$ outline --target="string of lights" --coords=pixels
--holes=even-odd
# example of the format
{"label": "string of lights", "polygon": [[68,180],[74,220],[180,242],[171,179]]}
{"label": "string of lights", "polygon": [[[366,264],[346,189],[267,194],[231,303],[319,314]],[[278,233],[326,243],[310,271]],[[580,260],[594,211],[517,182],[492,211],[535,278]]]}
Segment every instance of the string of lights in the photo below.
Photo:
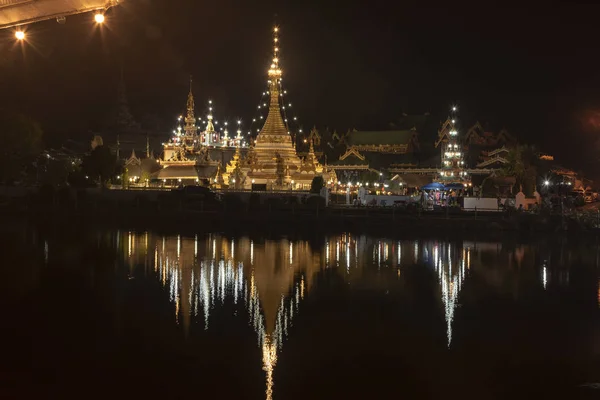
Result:
{"label": "string of lights", "polygon": [[451,183],[452,182],[460,183],[468,181],[468,177],[465,169],[464,154],[464,150],[459,140],[458,123],[458,106],[452,106],[450,110],[450,116],[445,124],[443,128],[447,133],[447,141],[443,144],[441,153],[442,159],[442,169],[440,172],[440,180]]}
{"label": "string of lights", "polygon": [[[230,135],[229,128],[229,124],[227,120],[223,121],[221,125],[222,130],[218,130],[219,121],[214,118],[214,105],[212,100],[208,100],[207,106],[204,110],[205,117],[200,117],[196,119],[197,123],[194,127],[194,135],[198,137],[199,145],[212,146],[232,147],[239,146],[247,146],[247,141],[242,135],[243,121],[239,118],[236,119],[237,123],[237,127],[235,132],[235,136]],[[185,127],[181,124],[184,119],[182,114],[177,119],[177,125],[174,131],[171,139],[175,144],[181,141],[180,137],[184,136]]]}

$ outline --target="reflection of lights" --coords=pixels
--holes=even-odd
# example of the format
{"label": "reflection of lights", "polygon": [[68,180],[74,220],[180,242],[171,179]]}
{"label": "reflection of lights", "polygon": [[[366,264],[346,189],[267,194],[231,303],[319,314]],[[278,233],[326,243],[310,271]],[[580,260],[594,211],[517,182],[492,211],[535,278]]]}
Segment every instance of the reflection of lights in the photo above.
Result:
{"label": "reflection of lights", "polygon": [[401,247],[401,242],[398,242],[397,247],[397,264],[398,268],[400,268],[401,262],[401,252],[402,254]]}
{"label": "reflection of lights", "polygon": [[346,265],[347,273],[351,272],[350,271],[350,247],[349,249],[350,244],[348,240],[346,243]]}
{"label": "reflection of lights", "polygon": [[547,285],[547,269],[545,265],[543,268],[542,277],[542,281],[544,289],[546,289]]}
{"label": "reflection of lights", "polygon": [[416,241],[414,243],[414,262],[416,263],[418,259],[419,243],[420,242]]}

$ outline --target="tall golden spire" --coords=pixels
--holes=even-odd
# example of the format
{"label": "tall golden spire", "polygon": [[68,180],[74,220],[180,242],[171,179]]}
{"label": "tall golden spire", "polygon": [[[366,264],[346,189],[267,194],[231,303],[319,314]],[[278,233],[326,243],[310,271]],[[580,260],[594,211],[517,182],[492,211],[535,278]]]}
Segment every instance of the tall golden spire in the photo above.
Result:
{"label": "tall golden spire", "polygon": [[195,106],[192,85],[193,83],[191,75],[190,78],[190,90],[188,95],[187,104],[187,112],[185,120],[185,130],[186,136],[194,136],[196,133],[196,129]]}
{"label": "tall golden spire", "polygon": [[275,26],[273,30],[273,39],[274,47],[272,63],[268,72],[268,75],[271,81],[271,87],[274,83],[278,84],[281,78],[282,72],[279,66],[279,27]]}
{"label": "tall golden spire", "polygon": [[280,136],[282,141],[287,142],[288,138],[291,145],[291,139],[281,113],[279,99],[280,101],[280,87],[282,72],[279,63],[279,56],[280,52],[279,45],[279,27],[275,26],[273,30],[273,55],[272,62],[268,71],[270,96],[270,103],[268,115],[264,125],[257,138],[257,142],[261,142],[261,137],[269,136],[273,135]]}

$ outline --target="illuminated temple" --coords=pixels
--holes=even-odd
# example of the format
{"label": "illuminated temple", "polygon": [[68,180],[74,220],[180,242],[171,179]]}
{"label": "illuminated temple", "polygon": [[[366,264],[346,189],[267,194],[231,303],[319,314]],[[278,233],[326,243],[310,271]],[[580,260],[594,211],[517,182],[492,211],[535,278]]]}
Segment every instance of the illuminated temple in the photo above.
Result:
{"label": "illuminated temple", "polygon": [[[165,183],[175,184],[173,183],[194,184],[203,180],[208,181],[217,172],[220,162],[212,160],[209,148],[201,143],[201,138],[198,134],[198,129],[195,114],[195,104],[190,81],[190,91],[188,95],[186,115],[184,120],[185,124],[182,130],[181,127],[174,131],[172,136],[167,143],[163,143],[163,157],[160,162],[162,169],[156,174],[156,178],[161,180]],[[208,121],[207,131],[212,128],[212,116]]]}
{"label": "illuminated temple", "polygon": [[[330,175],[322,165],[317,161],[312,143],[308,155],[302,160],[298,155],[290,134],[289,128],[281,113],[280,97],[283,92],[281,88],[282,71],[279,64],[279,46],[278,29],[277,26],[274,30],[274,50],[272,63],[268,72],[269,93],[270,99],[268,116],[253,145],[249,150],[246,158],[242,160],[238,157],[227,166],[227,172],[224,176],[224,183],[230,187],[238,187],[248,189],[255,187],[261,187],[268,190],[287,190],[291,189],[304,190],[310,189],[313,178],[317,176],[323,176],[325,181],[330,179]],[[238,173],[238,179],[233,176],[236,169]]]}
{"label": "illuminated temple", "polygon": [[315,153],[313,140],[311,139],[308,152],[302,158],[298,155],[287,121],[282,114],[283,109],[280,99],[284,92],[281,86],[282,71],[279,64],[279,45],[278,28],[274,28],[274,46],[272,63],[268,72],[269,95],[270,99],[268,115],[253,144],[248,148],[241,135],[240,122],[238,121],[237,137],[230,137],[225,127],[222,135],[215,130],[211,103],[205,131],[200,132],[195,114],[195,105],[191,84],[188,97],[185,118],[179,117],[186,123],[174,131],[168,142],[163,144],[163,156],[160,162],[162,169],[153,177],[166,185],[181,185],[208,184],[216,188],[268,190],[309,190],[315,177],[322,176],[325,181],[335,180],[335,172],[320,164]]}

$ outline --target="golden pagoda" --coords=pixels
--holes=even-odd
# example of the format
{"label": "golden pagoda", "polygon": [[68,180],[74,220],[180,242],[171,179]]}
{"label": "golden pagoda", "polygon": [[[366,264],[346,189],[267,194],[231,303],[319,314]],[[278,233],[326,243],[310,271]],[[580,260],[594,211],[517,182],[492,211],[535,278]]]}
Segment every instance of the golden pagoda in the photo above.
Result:
{"label": "golden pagoda", "polygon": [[[165,185],[171,185],[176,184],[193,185],[198,183],[202,180],[208,180],[214,175],[219,163],[211,159],[208,147],[202,144],[198,132],[197,121],[195,115],[195,103],[192,88],[192,81],[190,77],[190,88],[186,105],[187,112],[185,118],[179,116],[179,121],[183,120],[185,124],[183,128],[180,126],[174,131],[172,136],[168,142],[163,144],[163,159],[159,161],[162,169],[155,174],[155,178],[162,180]],[[212,123],[209,118],[208,127],[212,127]]]}
{"label": "golden pagoda", "polygon": [[[253,147],[249,152],[242,169],[246,177],[244,187],[249,189],[252,184],[265,185],[268,190],[277,189],[291,189],[306,190],[310,189],[313,178],[323,174],[323,167],[316,162],[304,163],[298,155],[287,126],[282,116],[280,105],[282,71],[279,64],[279,28],[275,27],[273,33],[273,40],[274,46],[272,63],[268,71],[270,103],[268,115],[264,124],[257,137]],[[234,166],[230,165],[228,169],[233,170]]]}

